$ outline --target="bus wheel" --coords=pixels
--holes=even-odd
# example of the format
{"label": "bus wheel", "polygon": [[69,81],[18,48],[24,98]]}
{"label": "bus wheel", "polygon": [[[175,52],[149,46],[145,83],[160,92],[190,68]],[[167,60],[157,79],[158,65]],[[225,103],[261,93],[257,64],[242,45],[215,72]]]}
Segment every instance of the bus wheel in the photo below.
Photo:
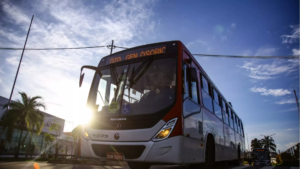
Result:
{"label": "bus wheel", "polygon": [[213,167],[214,166],[215,156],[215,148],[214,141],[212,137],[213,136],[209,136],[207,140],[206,148],[205,157],[205,168],[209,169]]}
{"label": "bus wheel", "polygon": [[134,162],[127,162],[129,167],[131,168],[129,169],[149,169],[151,166],[152,165],[148,163]]}

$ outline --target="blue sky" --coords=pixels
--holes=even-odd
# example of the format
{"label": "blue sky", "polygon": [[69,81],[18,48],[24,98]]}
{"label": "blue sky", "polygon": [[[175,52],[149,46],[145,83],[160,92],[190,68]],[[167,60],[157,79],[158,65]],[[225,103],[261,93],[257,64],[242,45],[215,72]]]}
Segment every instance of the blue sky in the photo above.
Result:
{"label": "blue sky", "polygon": [[[35,15],[27,46],[29,48],[90,46],[107,45],[114,39],[117,46],[130,47],[163,41],[176,40],[181,40],[193,54],[213,54],[255,56],[299,55],[299,1],[270,0],[256,1],[167,1],[71,1],[15,1],[1,0],[0,5],[0,46],[22,48],[24,43],[31,16]],[[198,61],[229,102],[231,101],[235,110],[243,121],[245,130],[250,142],[254,138],[262,138],[261,134],[266,135],[276,133],[274,137],[278,149],[283,151],[299,141],[299,119],[293,92],[294,87],[299,97],[299,60],[280,60],[272,59],[266,60],[196,57]],[[18,99],[17,91],[24,91],[33,96],[42,95],[47,106],[47,112],[78,124],[87,115],[83,113],[85,104],[92,73],[87,71],[86,80],[82,88],[78,87],[79,70],[82,65],[97,65],[100,59],[110,53],[107,48],[95,49],[59,51],[25,51],[23,60],[13,98]],[[0,95],[9,98],[21,51],[8,51],[0,50]],[[67,124],[65,131],[70,131],[74,125]]]}

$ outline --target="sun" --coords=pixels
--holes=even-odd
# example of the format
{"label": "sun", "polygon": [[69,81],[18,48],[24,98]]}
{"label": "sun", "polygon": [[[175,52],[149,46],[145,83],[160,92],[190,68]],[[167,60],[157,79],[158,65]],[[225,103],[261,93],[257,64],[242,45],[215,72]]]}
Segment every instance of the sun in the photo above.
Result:
{"label": "sun", "polygon": [[73,117],[75,118],[74,121],[76,121],[77,124],[87,124],[91,121],[92,117],[92,112],[89,108],[85,106],[86,107],[83,107],[79,109],[76,111],[76,115]]}

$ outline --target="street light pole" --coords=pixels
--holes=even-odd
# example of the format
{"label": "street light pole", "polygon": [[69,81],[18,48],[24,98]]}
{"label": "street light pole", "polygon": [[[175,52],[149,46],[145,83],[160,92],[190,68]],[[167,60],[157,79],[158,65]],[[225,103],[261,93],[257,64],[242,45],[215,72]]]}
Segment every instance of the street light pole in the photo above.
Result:
{"label": "street light pole", "polygon": [[14,89],[15,85],[18,75],[19,71],[23,56],[24,52],[27,42],[31,27],[34,16],[35,15],[33,15],[31,20],[29,28],[27,34],[25,42],[21,56],[19,64],[15,78],[12,89],[9,99],[7,109],[8,110],[10,105],[12,96]]}

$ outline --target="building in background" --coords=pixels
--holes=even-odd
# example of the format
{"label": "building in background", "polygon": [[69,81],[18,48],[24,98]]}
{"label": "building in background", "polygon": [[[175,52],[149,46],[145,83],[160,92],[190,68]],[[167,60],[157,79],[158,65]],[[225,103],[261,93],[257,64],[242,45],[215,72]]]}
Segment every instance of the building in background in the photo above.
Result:
{"label": "building in background", "polygon": [[[36,135],[34,131],[31,138],[28,131],[23,131],[22,140],[25,138],[24,143],[20,145],[20,149],[19,153],[20,157],[30,154],[31,155],[36,156],[44,152],[46,144],[44,138],[45,133],[49,133],[55,137],[57,137],[57,141],[55,141],[51,144],[58,142],[59,149],[58,154],[65,155],[70,155],[75,154],[76,150],[77,140],[74,139],[70,133],[63,133],[65,124],[65,120],[61,118],[43,112],[45,115],[44,126],[40,135]],[[5,138],[5,132],[1,132],[3,128],[0,119],[0,156],[13,156],[16,152],[17,149],[21,131],[17,127],[14,129],[11,141],[9,143]],[[4,114],[3,105],[8,103],[8,99],[4,97],[0,96],[0,118]],[[52,123],[58,123],[61,127],[59,131],[48,131]],[[55,148],[53,145],[50,149],[46,150],[47,153],[55,154]]]}

